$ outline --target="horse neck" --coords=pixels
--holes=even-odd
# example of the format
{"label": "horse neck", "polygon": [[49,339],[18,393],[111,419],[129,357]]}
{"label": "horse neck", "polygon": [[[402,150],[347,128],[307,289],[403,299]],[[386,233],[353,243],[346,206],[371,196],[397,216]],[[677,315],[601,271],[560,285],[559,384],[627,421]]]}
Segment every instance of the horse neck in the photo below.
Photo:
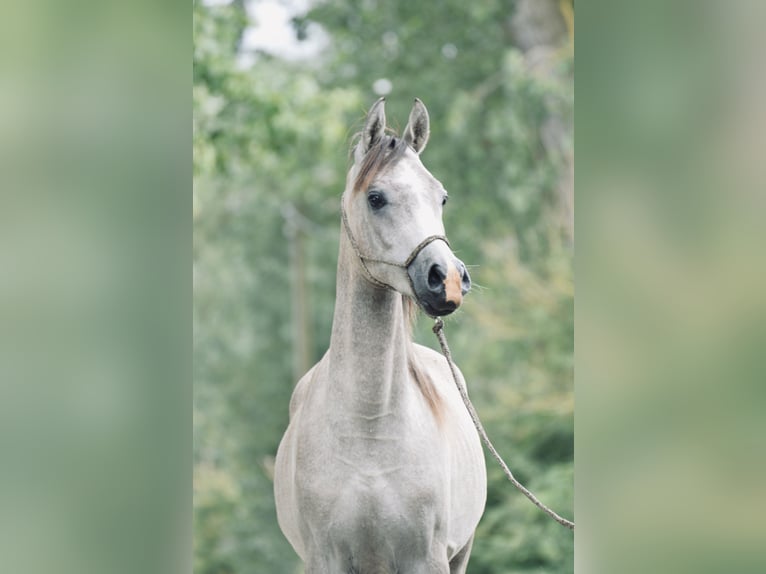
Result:
{"label": "horse neck", "polygon": [[344,400],[356,413],[372,415],[392,412],[400,401],[402,390],[402,381],[407,380],[408,347],[411,339],[404,312],[402,295],[393,291],[376,287],[365,278],[359,262],[343,229],[341,229],[335,308],[329,355],[331,374]]}

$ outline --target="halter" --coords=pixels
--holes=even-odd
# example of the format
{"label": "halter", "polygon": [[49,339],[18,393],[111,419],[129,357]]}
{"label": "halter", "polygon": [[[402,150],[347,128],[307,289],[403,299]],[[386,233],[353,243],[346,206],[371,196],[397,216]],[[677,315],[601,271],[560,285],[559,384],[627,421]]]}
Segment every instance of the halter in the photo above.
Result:
{"label": "halter", "polygon": [[[392,266],[402,268],[406,270],[424,248],[434,241],[441,240],[451,247],[447,238],[442,235],[432,235],[427,237],[416,246],[404,263],[401,263],[370,257],[363,254],[351,231],[344,205],[343,198],[341,198],[341,212],[344,229],[351,245],[361,264],[362,269],[370,282],[379,287],[393,291],[397,291],[392,286],[378,279],[372,275],[367,266],[367,262],[376,263],[381,263]],[[411,278],[407,272],[407,276],[414,295],[415,289]]]}

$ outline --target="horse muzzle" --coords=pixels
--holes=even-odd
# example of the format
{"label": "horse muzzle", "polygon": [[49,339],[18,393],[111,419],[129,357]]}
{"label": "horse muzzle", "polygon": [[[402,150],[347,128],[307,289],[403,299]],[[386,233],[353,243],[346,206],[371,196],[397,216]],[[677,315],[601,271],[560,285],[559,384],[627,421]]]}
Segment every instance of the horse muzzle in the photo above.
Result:
{"label": "horse muzzle", "polygon": [[471,288],[471,280],[463,262],[456,258],[445,246],[450,255],[432,252],[437,250],[426,249],[411,263],[407,270],[418,303],[428,315],[435,317],[448,315],[455,311],[462,303],[463,297]]}

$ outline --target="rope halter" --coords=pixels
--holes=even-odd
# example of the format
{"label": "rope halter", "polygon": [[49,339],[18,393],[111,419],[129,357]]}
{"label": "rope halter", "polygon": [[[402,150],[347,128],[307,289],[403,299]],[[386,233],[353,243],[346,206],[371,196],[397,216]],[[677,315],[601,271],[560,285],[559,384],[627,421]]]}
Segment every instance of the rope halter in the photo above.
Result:
{"label": "rope halter", "polygon": [[[343,225],[345,232],[354,251],[360,262],[365,275],[369,281],[378,287],[393,291],[397,290],[390,285],[373,276],[366,263],[381,263],[407,270],[410,265],[424,248],[436,240],[440,240],[446,243],[448,247],[451,247],[447,238],[443,235],[431,235],[427,237],[417,245],[403,263],[396,262],[378,258],[371,257],[364,254],[352,233],[344,204],[343,198],[341,198],[341,212]],[[409,273],[406,273],[414,296],[415,290]]]}

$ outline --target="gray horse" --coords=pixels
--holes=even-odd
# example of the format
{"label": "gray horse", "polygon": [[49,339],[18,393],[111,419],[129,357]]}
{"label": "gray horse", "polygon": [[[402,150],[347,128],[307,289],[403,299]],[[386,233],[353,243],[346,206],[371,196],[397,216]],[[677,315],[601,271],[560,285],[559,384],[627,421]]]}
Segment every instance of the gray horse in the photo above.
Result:
{"label": "gray horse", "polygon": [[458,308],[471,283],[464,264],[454,256],[443,234],[442,211],[448,193],[423,165],[419,157],[429,138],[429,118],[425,106],[416,99],[402,138],[387,134],[383,98],[370,109],[356,149],[342,200],[342,217],[335,310],[329,351],[297,384],[290,405],[290,422],[277,452],[274,482],[278,520],[282,531],[306,565],[306,574],[452,574],[465,572],[475,530],[486,503],[485,465],[480,441],[456,389],[444,356],[412,342],[411,327],[417,304],[430,316],[446,315]]}

